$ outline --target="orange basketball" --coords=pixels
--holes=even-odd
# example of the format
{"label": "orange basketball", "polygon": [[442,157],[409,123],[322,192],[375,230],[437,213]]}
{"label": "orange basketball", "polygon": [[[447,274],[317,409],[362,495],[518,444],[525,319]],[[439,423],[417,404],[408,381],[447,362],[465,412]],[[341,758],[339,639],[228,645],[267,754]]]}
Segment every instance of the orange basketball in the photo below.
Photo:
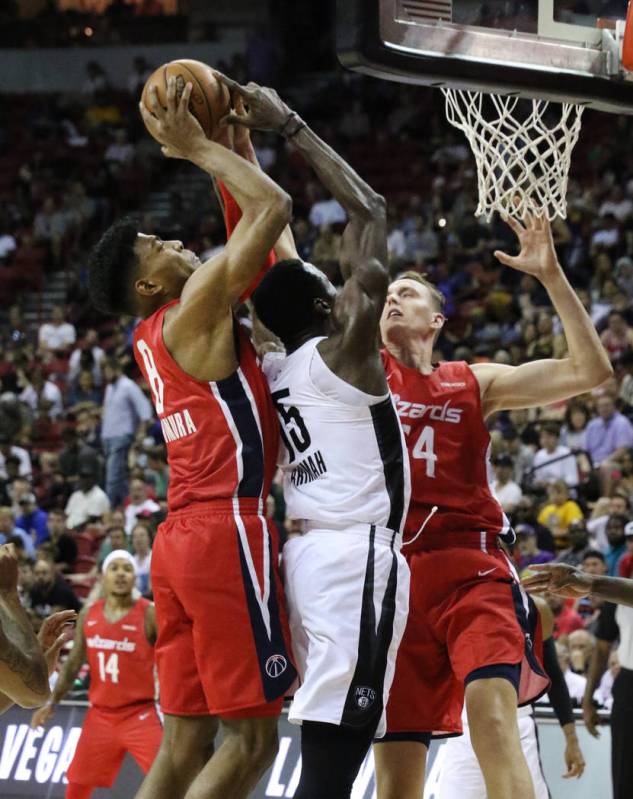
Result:
{"label": "orange basketball", "polygon": [[189,107],[191,112],[199,121],[208,139],[212,138],[215,126],[219,120],[230,111],[230,95],[228,89],[216,79],[210,67],[204,63],[194,60],[181,59],[162,65],[149,77],[144,87],[141,100],[147,109],[151,112],[149,91],[152,86],[156,86],[159,102],[166,108],[167,80],[172,76],[176,77],[177,96],[179,97],[188,82],[192,83],[192,90]]}

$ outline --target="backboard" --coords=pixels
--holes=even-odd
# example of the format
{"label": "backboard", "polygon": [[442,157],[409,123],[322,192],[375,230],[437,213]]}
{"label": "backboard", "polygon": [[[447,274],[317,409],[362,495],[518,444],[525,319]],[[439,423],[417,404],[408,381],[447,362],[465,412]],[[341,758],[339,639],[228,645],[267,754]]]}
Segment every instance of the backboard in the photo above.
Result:
{"label": "backboard", "polygon": [[627,0],[337,0],[337,48],[340,62],[348,68],[381,78],[440,87],[477,90],[586,105],[597,110],[619,113],[633,113],[633,75],[622,67],[621,46],[627,9]]}

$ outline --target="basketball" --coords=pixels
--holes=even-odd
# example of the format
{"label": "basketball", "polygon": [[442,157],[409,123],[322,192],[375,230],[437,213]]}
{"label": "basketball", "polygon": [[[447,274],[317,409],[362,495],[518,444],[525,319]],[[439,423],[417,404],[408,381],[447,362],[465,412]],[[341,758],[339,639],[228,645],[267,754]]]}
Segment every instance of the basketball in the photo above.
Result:
{"label": "basketball", "polygon": [[179,97],[189,81],[193,86],[189,106],[191,112],[201,124],[207,138],[212,138],[216,124],[230,109],[230,95],[228,89],[217,80],[209,66],[196,60],[181,59],[166,63],[153,72],[144,85],[141,99],[146,108],[152,111],[149,92],[152,87],[156,87],[159,101],[166,108],[167,81],[170,77],[175,76],[177,83],[177,96]]}

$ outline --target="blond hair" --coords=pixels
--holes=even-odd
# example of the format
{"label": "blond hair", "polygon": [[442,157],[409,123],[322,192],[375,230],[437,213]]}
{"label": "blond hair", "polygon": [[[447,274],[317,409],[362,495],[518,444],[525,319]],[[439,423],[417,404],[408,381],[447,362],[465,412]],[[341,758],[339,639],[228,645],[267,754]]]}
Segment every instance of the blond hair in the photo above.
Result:
{"label": "blond hair", "polygon": [[437,311],[444,314],[446,299],[443,293],[432,283],[427,279],[425,275],[412,270],[410,270],[397,274],[395,280],[408,279],[420,283],[427,288],[436,306]]}

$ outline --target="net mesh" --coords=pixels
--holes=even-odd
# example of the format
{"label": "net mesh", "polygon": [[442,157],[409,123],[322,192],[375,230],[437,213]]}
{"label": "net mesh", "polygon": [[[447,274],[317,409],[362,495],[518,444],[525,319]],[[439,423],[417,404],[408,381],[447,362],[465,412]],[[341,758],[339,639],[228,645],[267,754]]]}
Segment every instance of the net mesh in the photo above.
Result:
{"label": "net mesh", "polygon": [[560,105],[560,113],[556,115],[555,105],[543,100],[522,100],[515,96],[503,96],[470,91],[443,88],[448,121],[466,135],[476,160],[479,198],[476,216],[483,216],[489,221],[494,210],[519,219],[527,212],[547,215],[550,220],[557,216],[566,218],[566,195],[571,153],[580,133],[583,106],[567,103]]}

